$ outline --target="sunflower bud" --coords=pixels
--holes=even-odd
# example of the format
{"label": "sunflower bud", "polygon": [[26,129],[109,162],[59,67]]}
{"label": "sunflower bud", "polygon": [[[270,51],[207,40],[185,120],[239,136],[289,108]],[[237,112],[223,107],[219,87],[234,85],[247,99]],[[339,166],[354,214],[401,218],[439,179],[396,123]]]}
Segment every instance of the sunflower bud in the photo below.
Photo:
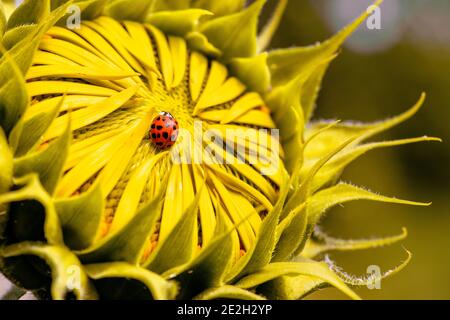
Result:
{"label": "sunflower bud", "polygon": [[367,248],[389,244],[403,239],[406,235],[367,241],[343,241],[321,234],[315,227],[326,210],[341,203],[359,199],[417,205],[424,204],[385,197],[346,183],[336,183],[345,166],[369,150],[434,139],[424,138],[365,143],[367,139],[411,117],[423,103],[424,96],[412,109],[397,117],[374,124],[355,125],[348,123],[318,122],[311,119],[322,77],[344,41],[370,13],[364,14],[328,41],[312,47],[264,51],[280,20],[287,2],[282,0],[259,38],[257,34],[258,18],[265,2],[258,0],[246,8],[243,1],[188,1],[180,8],[161,1],[75,1],[81,15],[80,26],[67,25],[70,1],[26,1],[12,13],[4,28],[2,57],[0,61],[0,165],[0,205],[5,207],[0,250],[0,268],[15,284],[45,299],[206,299],[233,298],[248,299],[279,298],[298,299],[320,287],[330,285],[357,299],[350,286],[367,283],[346,277],[317,256],[330,250]]}

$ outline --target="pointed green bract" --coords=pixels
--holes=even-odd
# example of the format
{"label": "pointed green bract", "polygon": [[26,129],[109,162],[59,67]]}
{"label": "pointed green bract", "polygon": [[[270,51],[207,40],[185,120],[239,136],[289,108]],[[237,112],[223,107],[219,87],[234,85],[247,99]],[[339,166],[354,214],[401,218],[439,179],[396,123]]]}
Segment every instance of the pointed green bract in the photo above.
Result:
{"label": "pointed green bract", "polygon": [[200,198],[201,192],[197,192],[194,202],[188,208],[183,215],[183,219],[180,220],[170,233],[168,237],[158,246],[147,266],[148,269],[160,274],[165,273],[169,276],[171,274],[170,269],[183,265],[191,260],[197,248],[197,217],[198,205]]}
{"label": "pointed green bract", "polygon": [[399,272],[405,268],[409,263],[411,261],[412,255],[407,249],[406,252],[408,255],[406,260],[399,265],[392,269],[387,271],[380,275],[373,274],[373,276],[363,277],[361,278],[350,275],[344,272],[338,267],[326,256],[326,262],[333,271],[347,284],[354,287],[375,285],[375,283],[385,279]]}
{"label": "pointed green bract", "polygon": [[[392,147],[421,142],[429,142],[433,141],[438,142],[442,141],[438,138],[424,137],[416,138],[397,140],[382,142],[367,143],[348,150],[343,150],[338,154],[329,162],[322,167],[317,173],[311,183],[311,190],[315,191],[328,184],[336,181],[345,168],[348,165],[359,157],[365,154],[366,152],[380,148]],[[302,176],[311,168],[311,163],[308,158],[303,169]]]}
{"label": "pointed green bract", "polygon": [[258,291],[259,291],[269,299],[278,300],[296,300],[300,299],[321,288],[329,286],[327,283],[319,278],[310,276],[301,275],[299,276],[281,276],[258,287]]}
{"label": "pointed green bract", "polygon": [[63,231],[65,244],[70,248],[74,250],[80,250],[89,247],[94,240],[98,232],[103,215],[104,207],[103,195],[101,191],[100,184],[96,184],[90,188],[87,192],[77,197],[66,199],[60,199],[55,201],[55,207],[59,217]]}
{"label": "pointed green bract", "polygon": [[38,24],[45,19],[46,19],[50,12],[50,4],[49,0],[42,0],[38,1],[32,0],[25,0],[13,13],[9,19],[6,28],[8,30],[20,26],[34,24]]}
{"label": "pointed green bract", "polygon": [[[343,43],[358,27],[370,15],[370,11],[365,13],[330,39],[320,44],[308,47],[292,48],[275,50],[269,53],[268,63],[272,76],[272,83],[275,88],[284,85],[304,72],[312,68],[316,70],[308,78],[305,86],[306,90],[301,97],[302,106],[305,112],[305,118],[309,120],[314,110],[321,82],[329,63]],[[322,62],[328,60],[324,65]]]}
{"label": "pointed green bract", "polygon": [[55,105],[55,106],[50,112],[46,112],[38,114],[24,123],[21,128],[21,133],[15,152],[15,157],[19,157],[23,156],[35,146],[49,127],[58,114],[61,106],[63,102],[64,98],[62,98],[59,103]]}
{"label": "pointed green bract", "polygon": [[73,253],[62,246],[52,246],[35,243],[24,242],[19,244],[8,246],[0,249],[0,256],[5,258],[14,257],[25,255],[34,255],[44,260],[49,266],[51,270],[52,276],[51,294],[53,299],[58,300],[64,300],[69,293],[74,293],[77,299],[84,300],[97,299],[97,294],[94,288],[79,261]]}
{"label": "pointed green bract", "polygon": [[407,236],[406,228],[403,228],[402,233],[394,236],[366,239],[351,240],[349,239],[336,239],[323,234],[318,234],[315,230],[314,235],[314,239],[309,240],[301,254],[303,257],[312,258],[320,254],[331,251],[346,251],[361,250],[386,246],[391,245],[405,239]]}
{"label": "pointed green bract", "polygon": [[0,2],[0,39],[1,39],[5,31],[6,27],[7,20],[5,12],[3,3]]}
{"label": "pointed green bract", "polygon": [[225,1],[221,0],[192,0],[191,3],[191,7],[202,8],[212,12],[217,16],[221,16],[228,15],[241,11],[245,6],[246,0],[229,0]]}
{"label": "pointed green bract", "polygon": [[253,57],[256,53],[256,38],[258,17],[265,2],[265,0],[259,0],[243,11],[230,15],[221,17],[207,22],[200,26],[199,31],[203,33],[213,45],[222,51],[221,61],[228,62],[233,58]]}
{"label": "pointed green bract", "polygon": [[241,259],[235,265],[228,276],[228,279],[236,279],[243,275],[251,273],[265,266],[271,261],[273,252],[276,244],[276,234],[278,222],[287,196],[289,191],[290,183],[286,172],[284,172],[285,176],[284,182],[281,187],[278,201],[272,210],[263,221],[257,236],[256,242],[249,252]]}
{"label": "pointed green bract", "polygon": [[7,31],[4,35],[3,39],[2,39],[4,47],[8,50],[12,48],[20,41],[25,38],[33,32],[34,32],[37,27],[38,26],[31,24],[33,25],[25,25],[19,26]]}
{"label": "pointed green bract", "polygon": [[120,20],[129,20],[143,22],[146,20],[149,13],[152,5],[152,1],[146,0],[113,0],[106,6],[105,11],[109,16],[115,19]]}
{"label": "pointed green bract", "polygon": [[340,184],[318,192],[312,196],[308,201],[308,218],[310,223],[314,224],[318,221],[325,211],[335,205],[357,200],[368,200],[382,202],[402,204],[424,206],[430,205],[429,204],[392,198],[375,194],[367,190],[351,185],[344,183],[340,183]]}
{"label": "pointed green bract", "polygon": [[307,228],[307,215],[306,211],[303,206],[300,206],[301,210],[296,211],[292,212],[292,217],[289,216],[284,219],[290,220],[285,229],[283,230],[279,230],[280,234],[279,235],[280,237],[277,242],[273,257],[271,261],[274,262],[279,262],[289,260],[294,254],[296,250],[305,239],[307,236],[306,232]]}
{"label": "pointed green bract", "polygon": [[50,195],[54,194],[57,184],[60,180],[68,153],[71,137],[70,125],[68,124],[64,133],[53,142],[51,142],[47,148],[42,151],[31,154],[20,158],[16,158],[14,162],[14,175],[18,177],[24,176],[31,173],[37,173],[42,184],[45,189]]}
{"label": "pointed green bract", "polygon": [[[19,179],[15,179],[14,183],[16,190],[0,195],[0,205],[10,203],[17,203],[18,205],[9,209],[8,216],[14,215],[13,224],[11,228],[15,242],[20,241],[41,241],[46,240],[49,244],[60,245],[63,243],[63,239],[62,232],[59,220],[53,201],[41,184],[37,174],[31,174]],[[30,235],[31,227],[30,222],[34,227],[43,219],[43,225],[36,226],[41,229],[39,233]],[[41,206],[37,207],[35,202]]]}
{"label": "pointed green bract", "polygon": [[205,35],[201,33],[196,31],[191,31],[193,32],[189,32],[186,36],[186,39],[190,47],[194,50],[196,50],[205,54],[212,57],[218,57],[223,53],[211,43],[210,43]]}
{"label": "pointed green bract", "polygon": [[0,60],[0,124],[8,136],[14,126],[25,111],[28,104],[28,96],[25,87],[25,81],[19,69],[12,59],[12,57],[6,52]]}
{"label": "pointed green bract", "polygon": [[[328,149],[339,144],[346,139],[358,136],[358,140],[355,140],[355,145],[364,141],[378,134],[394,127],[409,119],[416,114],[425,102],[426,95],[423,93],[415,105],[405,112],[401,114],[383,121],[372,123],[360,123],[348,122],[338,123],[332,127],[322,132],[318,135],[314,137],[314,143],[310,143],[305,149],[305,158],[309,159],[313,158],[317,158],[326,153]],[[320,121],[318,122],[313,122],[305,130],[305,135],[307,139],[315,135],[316,133],[330,125],[331,121]]]}
{"label": "pointed green bract", "polygon": [[11,151],[5,134],[0,126],[0,168],[2,168],[0,171],[0,194],[2,194],[7,191],[8,191],[12,183],[13,169],[13,156]]}
{"label": "pointed green bract", "polygon": [[282,19],[285,10],[288,4],[288,0],[279,0],[277,5],[271,18],[264,27],[259,35],[257,40],[258,46],[258,51],[261,52],[265,50],[269,46],[272,39]]}
{"label": "pointed green bract", "polygon": [[184,36],[188,33],[194,31],[199,21],[203,16],[208,16],[213,14],[209,11],[200,9],[186,9],[188,10],[172,11],[162,11],[150,14],[146,21],[147,22],[155,26],[167,34],[177,35],[180,36]]}
{"label": "pointed green bract", "polygon": [[227,230],[225,225],[218,224],[215,238],[214,238],[187,267],[188,276],[203,287],[205,288],[221,286],[225,283],[224,279],[233,259],[233,244],[231,231]]}
{"label": "pointed green bract", "polygon": [[250,291],[246,290],[233,286],[226,285],[220,287],[208,289],[199,295],[193,298],[196,300],[214,300],[218,299],[249,300],[265,300],[265,298]]}
{"label": "pointed green bract", "polygon": [[66,12],[57,24],[63,27],[67,25],[68,18],[79,12],[81,13],[81,20],[91,20],[96,18],[102,15],[104,11],[106,6],[110,0],[51,0],[51,9],[54,10],[63,5],[70,4]]}
{"label": "pointed green bract", "polygon": [[173,0],[169,1],[165,0],[149,0],[149,2],[153,2],[152,10],[153,12],[164,11],[169,11],[184,10],[189,8],[191,0]]}
{"label": "pointed green bract", "polygon": [[[86,272],[91,278],[96,280],[107,279],[132,279],[138,281],[146,287],[151,293],[153,299],[158,300],[165,300],[174,299],[177,293],[177,285],[173,282],[165,280],[160,276],[150,271],[131,264],[120,262],[115,262],[113,263],[91,264],[85,266]],[[130,299],[136,292],[121,292],[121,290],[114,289],[109,292],[99,291],[99,294],[107,296],[111,299]]]}
{"label": "pointed green bract", "polygon": [[[59,7],[48,15],[46,19],[42,21],[38,24],[36,29],[25,38],[19,42],[12,48],[8,52],[9,56],[15,61],[15,63],[23,75],[25,75],[32,63],[33,58],[41,40],[41,38],[46,31],[54,25],[55,25],[57,21],[63,17],[66,13],[69,3]],[[3,54],[3,55],[0,61],[0,69],[5,62],[5,60],[9,59],[7,54]],[[0,71],[0,77],[4,76],[3,75],[3,71]]]}
{"label": "pointed green bract", "polygon": [[[133,264],[138,264],[142,253],[143,247],[147,245],[147,241],[152,232],[162,205],[161,194],[152,201],[140,209],[128,224],[114,234],[110,235],[89,247],[78,252],[81,260],[88,263],[111,261],[126,261]],[[103,214],[103,207],[99,213]],[[94,235],[98,234],[96,229]]]}
{"label": "pointed green bract", "polygon": [[331,271],[325,263],[323,263],[312,261],[306,262],[287,262],[271,263],[261,270],[254,273],[240,280],[236,284],[236,286],[245,289],[257,286],[284,275],[303,275],[315,277],[324,281],[335,287],[353,299],[360,299],[336,274]]}
{"label": "pointed green bract", "polygon": [[271,82],[270,76],[270,71],[267,65],[267,53],[263,53],[254,57],[246,58],[236,58],[230,61],[229,67],[231,72],[247,86],[250,90],[262,93],[266,92],[270,88]]}

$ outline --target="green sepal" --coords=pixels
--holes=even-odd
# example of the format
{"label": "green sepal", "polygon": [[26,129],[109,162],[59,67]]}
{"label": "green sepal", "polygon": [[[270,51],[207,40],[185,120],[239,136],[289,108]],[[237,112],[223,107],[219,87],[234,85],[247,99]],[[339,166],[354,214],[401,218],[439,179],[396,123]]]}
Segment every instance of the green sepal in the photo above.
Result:
{"label": "green sepal", "polygon": [[381,247],[391,245],[403,240],[407,237],[407,232],[406,228],[402,228],[402,233],[394,236],[365,239],[341,239],[333,238],[327,235],[320,233],[315,230],[311,238],[307,243],[301,254],[302,257],[313,258],[321,254],[331,251],[351,251],[362,250]]}
{"label": "green sepal", "polygon": [[[271,262],[275,262],[288,261],[294,254],[296,250],[303,241],[306,236],[307,222],[308,221],[307,216],[306,210],[304,205],[299,205],[299,210],[295,210],[284,219],[282,221],[278,226],[277,235],[279,235],[279,238],[277,242]],[[284,230],[279,227],[285,224]]]}
{"label": "green sepal", "polygon": [[297,276],[282,276],[263,284],[258,287],[257,291],[265,295],[268,299],[275,300],[297,300],[302,298],[310,294],[319,289],[324,288],[330,286],[325,282],[319,278],[303,275]]}
{"label": "green sepal", "polygon": [[190,4],[191,0],[168,0],[170,1],[164,0],[149,0],[153,2],[152,12],[164,11],[168,11],[185,10],[190,8]]}
{"label": "green sepal", "polygon": [[7,258],[32,255],[44,260],[50,266],[52,283],[50,291],[51,295],[54,300],[62,300],[66,299],[69,293],[74,293],[77,299],[82,300],[92,300],[97,298],[97,294],[93,286],[78,259],[73,253],[63,246],[48,245],[39,243],[25,242],[8,246],[0,249],[0,256]]}
{"label": "green sepal", "polygon": [[[42,35],[66,14],[67,8],[69,6],[70,2],[60,7],[50,13],[45,20],[38,24],[34,32],[33,32],[19,42],[11,49],[8,52],[10,56],[15,62],[21,71],[22,75],[25,75],[32,63],[35,52],[38,48]],[[0,60],[0,69],[5,60],[5,53]],[[1,76],[4,72],[0,72]]]}
{"label": "green sepal", "polygon": [[308,211],[308,221],[314,224],[320,219],[326,210],[338,204],[342,204],[350,201],[361,200],[367,200],[390,203],[401,204],[424,206],[428,206],[430,204],[404,200],[383,196],[355,186],[344,183],[340,183],[335,186],[322,190],[316,193],[308,199],[307,209]]}
{"label": "green sepal", "polygon": [[[178,289],[176,282],[166,280],[159,275],[148,270],[134,265],[123,262],[112,262],[114,263],[91,264],[84,267],[90,278],[94,280],[100,299],[116,300],[121,299],[135,299],[152,298],[155,300],[164,300],[175,299]],[[151,295],[151,297],[145,296],[141,288],[126,285],[130,280],[134,280],[145,286]],[[114,280],[122,280],[119,286],[114,285]]]}
{"label": "green sepal", "polygon": [[[303,154],[304,144],[303,131],[298,131],[295,135],[286,141],[282,141],[282,146],[285,153],[285,159],[284,159],[286,170],[291,174],[292,174],[296,165],[299,161],[303,162],[303,158],[304,158]],[[298,112],[294,112],[296,118],[299,118]]]}
{"label": "green sepal", "polygon": [[172,11],[162,11],[150,14],[146,21],[147,22],[153,25],[162,31],[166,34],[170,34],[183,37],[188,33],[194,31],[200,19],[204,16],[213,15],[210,11],[199,9],[186,9],[188,10]]}
{"label": "green sepal", "polygon": [[[369,12],[365,12],[358,18],[330,39],[320,44],[308,47],[292,48],[275,50],[269,53],[268,62],[271,71],[273,88],[285,85],[288,82],[293,80],[306,71],[313,69],[315,70],[305,81],[305,89],[301,97],[301,103],[304,110],[305,118],[308,122],[312,115],[320,88],[322,80],[330,62],[335,56],[337,52],[346,39],[360,26],[369,15]],[[322,61],[326,61],[325,65]]]}
{"label": "green sepal", "polygon": [[310,261],[298,262],[285,262],[271,263],[262,269],[247,276],[238,281],[235,285],[238,287],[245,289],[253,288],[279,277],[287,275],[304,275],[320,279],[335,287],[353,299],[359,300],[360,299],[335,273],[331,271],[325,263],[308,260]]}
{"label": "green sepal", "polygon": [[55,208],[53,200],[46,191],[41,184],[37,174],[31,174],[24,177],[15,179],[14,183],[15,189],[7,193],[0,195],[0,204],[9,204],[7,215],[9,226],[8,230],[11,234],[7,235],[9,240],[17,241],[46,241],[50,244],[63,245],[63,237],[58,215]]}
{"label": "green sepal", "polygon": [[264,93],[268,91],[270,87],[271,83],[271,78],[270,71],[267,65],[267,53],[263,53],[256,56],[248,58],[236,58],[231,60],[228,66],[232,74],[242,81],[251,91],[256,91],[260,93]]}
{"label": "green sepal", "polygon": [[25,86],[25,81],[21,72],[9,53],[4,53],[0,61],[0,125],[8,136],[13,128],[22,116],[28,106],[29,98]]}
{"label": "green sepal", "polygon": [[191,31],[193,32],[189,32],[186,36],[186,40],[190,48],[197,51],[214,58],[221,56],[222,52],[211,43],[208,40],[206,36],[201,33],[196,31]]}
{"label": "green sepal", "polygon": [[336,205],[358,200],[366,200],[389,203],[423,206],[428,206],[430,203],[423,203],[398,199],[379,195],[364,189],[344,183],[340,183],[332,187],[320,191],[308,198],[307,205],[308,224],[306,231],[307,235],[297,249],[294,255],[300,255],[313,231],[314,226],[317,224],[326,211]]}
{"label": "green sepal", "polygon": [[219,16],[218,17],[231,14],[242,11],[245,6],[246,0],[225,0],[227,1],[219,0],[192,0],[191,3],[191,7],[200,8],[213,12],[215,16]]}
{"label": "green sepal", "polygon": [[251,57],[255,55],[257,51],[257,35],[258,17],[266,0],[258,0],[243,11],[208,21],[203,24],[199,27],[199,31],[207,37],[210,42],[222,52],[221,60],[228,63],[231,59],[241,57]]}
{"label": "green sepal", "polygon": [[18,26],[12,29],[7,31],[4,35],[2,41],[4,46],[6,50],[8,50],[15,46],[18,42],[30,35],[33,31],[34,32],[37,27],[37,25],[31,24],[33,25],[28,25]]}
{"label": "green sepal", "polygon": [[[311,65],[301,73],[289,81],[273,88],[271,92],[266,95],[266,101],[273,113],[273,118],[277,125],[281,131],[281,136],[283,140],[287,140],[299,132],[303,135],[303,131],[306,122],[304,105],[302,103],[302,98],[306,93],[307,89],[306,85],[308,80],[322,65],[326,64],[330,60],[326,59],[320,61],[319,65]],[[294,111],[299,115],[296,118]]]}
{"label": "green sepal", "polygon": [[311,189],[311,183],[314,178],[320,169],[336,155],[354,141],[354,139],[348,139],[330,151],[319,160],[314,165],[307,173],[306,175],[302,177],[302,169],[298,172],[301,183],[298,185],[294,185],[292,192],[289,196],[282,214],[282,218],[283,218],[294,210],[299,207],[300,204],[306,202],[307,198],[312,194]]}
{"label": "green sepal", "polygon": [[193,298],[195,300],[211,300],[222,299],[243,300],[265,300],[265,298],[250,291],[244,289],[229,285],[225,285],[219,287],[211,288],[205,291]]}
{"label": "green sepal", "polygon": [[[338,154],[330,161],[323,166],[316,174],[311,183],[310,190],[313,192],[323,187],[336,182],[346,166],[369,151],[377,149],[404,145],[421,142],[442,141],[438,138],[434,138],[425,136],[425,137],[414,138],[397,140],[378,142],[369,143],[354,147],[348,150],[344,150]],[[310,161],[306,161],[302,175],[310,169]]]}
{"label": "green sepal", "polygon": [[[178,270],[171,270],[179,274],[178,278],[183,279],[188,282],[196,284],[196,289],[205,289],[213,287],[219,287],[225,284],[224,278],[231,265],[235,258],[233,248],[232,232],[237,228],[239,224],[229,230],[223,221],[222,212],[219,211],[218,219],[214,237],[200,252],[192,261],[183,266]],[[181,288],[181,298],[186,296],[191,297],[197,293],[188,292],[189,288]],[[243,223],[248,220],[244,219]]]}
{"label": "green sepal", "polygon": [[42,0],[38,1],[34,0],[25,0],[10,16],[7,23],[6,30],[10,30],[16,27],[27,25],[37,25],[47,18],[50,12],[50,4],[49,0]]}
{"label": "green sepal", "polygon": [[54,141],[50,143],[48,147],[42,151],[23,156],[14,160],[14,175],[18,177],[26,175],[30,173],[37,173],[42,184],[46,191],[52,196],[62,175],[65,162],[68,155],[71,138],[71,133],[70,124],[68,124],[64,133]]}
{"label": "green sepal", "polygon": [[82,13],[81,18],[84,19],[89,20],[93,20],[99,17],[104,13],[105,7],[108,2],[108,0],[95,0],[93,1],[89,1],[90,3],[84,8],[82,8]]}
{"label": "green sepal", "polygon": [[58,114],[64,100],[64,96],[60,101],[51,111],[47,112],[40,113],[28,120],[23,122],[21,125],[20,136],[15,147],[15,157],[21,157],[23,156],[39,143],[40,139],[50,126]]}
{"label": "green sepal", "polygon": [[[102,15],[109,0],[74,0],[76,1],[68,0],[51,0],[51,9],[54,10],[63,5],[70,3],[72,5],[67,8],[68,10],[72,6],[77,6],[81,13],[81,20],[93,20],[98,17]],[[62,26],[66,26],[65,25],[64,17],[68,17],[70,15],[74,12],[66,12],[64,16],[57,24]]]}
{"label": "green sepal", "polygon": [[[154,227],[161,210],[162,204],[162,194],[160,193],[157,197],[140,209],[127,225],[113,234],[107,236],[103,239],[89,247],[83,250],[77,252],[77,254],[83,262],[87,263],[117,261],[126,261],[133,264],[138,264],[143,249]],[[102,214],[103,210],[97,213]]]}
{"label": "green sepal", "polygon": [[260,269],[269,263],[272,257],[272,254],[275,248],[277,238],[276,233],[279,220],[284,204],[289,192],[291,182],[288,177],[286,171],[282,172],[285,176],[284,183],[280,188],[280,193],[277,202],[271,212],[265,217],[259,230],[257,236],[255,243],[250,249],[233,267],[227,276],[227,282],[235,280],[240,277]]}
{"label": "green sepal", "polygon": [[[292,180],[294,180],[292,191],[289,195],[281,216],[282,221],[278,227],[279,231],[283,232],[279,237],[277,244],[277,249],[273,260],[278,261],[289,260],[307,240],[310,235],[311,224],[305,206],[307,200],[311,193],[310,186],[312,180],[320,169],[324,165],[345,147],[353,141],[350,139],[340,145],[322,158],[309,171],[307,176],[302,179],[301,175],[302,171],[298,167]],[[303,169],[303,162],[301,162],[302,166]]]}
{"label": "green sepal", "polygon": [[0,2],[0,40],[1,40],[6,28],[7,19],[6,16],[4,6],[2,2]]}
{"label": "green sepal", "polygon": [[383,280],[391,276],[396,274],[402,270],[408,265],[412,258],[412,253],[405,249],[408,256],[404,261],[394,268],[387,271],[382,274],[373,274],[369,276],[363,277],[358,277],[348,274],[344,272],[330,260],[328,256],[326,258],[326,262],[331,270],[335,273],[349,286],[358,287],[374,285],[375,283]]}
{"label": "green sepal", "polygon": [[2,194],[10,189],[12,183],[13,169],[13,156],[11,151],[5,134],[0,126],[0,169],[1,167],[0,174],[0,194]]}
{"label": "green sepal", "polygon": [[195,252],[197,249],[197,239],[198,235],[197,230],[198,217],[197,215],[201,192],[201,188],[199,189],[193,202],[186,210],[183,214],[183,217],[175,226],[164,241],[159,245],[151,256],[145,267],[159,274],[170,276],[171,274],[171,269],[182,266],[190,261],[194,256]]}
{"label": "green sepal", "polygon": [[[409,119],[419,111],[426,99],[426,94],[422,93],[416,104],[405,112],[389,119],[372,123],[364,123],[344,122],[338,123],[327,121],[319,121],[311,123],[305,130],[305,136],[308,141],[313,139],[315,143],[309,143],[305,148],[305,159],[310,159],[319,158],[327,153],[331,149],[337,146],[344,140],[354,137],[358,137],[353,144],[353,147],[364,141],[378,134],[394,127]],[[330,123],[334,125],[330,128]]]}
{"label": "green sepal", "polygon": [[114,0],[105,6],[105,13],[109,16],[119,21],[126,20],[142,22],[146,21],[147,18],[152,6],[152,1],[146,0]]}
{"label": "green sepal", "polygon": [[104,211],[104,205],[103,195],[99,184],[95,184],[86,192],[79,196],[65,199],[59,199],[55,200],[55,207],[61,222],[61,226],[63,230],[64,240],[65,244],[72,250],[79,250],[87,248],[94,240],[101,223]]}

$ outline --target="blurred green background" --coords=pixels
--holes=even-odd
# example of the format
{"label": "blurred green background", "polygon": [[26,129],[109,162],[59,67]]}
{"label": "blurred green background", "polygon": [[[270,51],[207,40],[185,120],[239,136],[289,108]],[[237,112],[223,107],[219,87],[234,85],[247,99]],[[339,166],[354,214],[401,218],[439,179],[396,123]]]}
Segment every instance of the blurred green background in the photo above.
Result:
{"label": "blurred green background", "polygon": [[[450,299],[450,149],[448,143],[450,139],[450,1],[432,0],[385,0],[381,7],[381,30],[369,30],[365,24],[349,41],[329,70],[324,82],[314,118],[332,118],[346,120],[376,121],[403,112],[417,101],[422,91],[426,92],[428,97],[424,107],[413,119],[377,138],[382,139],[428,135],[443,138],[443,143],[424,143],[374,151],[364,156],[349,167],[343,176],[343,180],[367,186],[372,190],[387,195],[433,203],[431,207],[413,207],[363,202],[352,203],[331,210],[322,224],[323,230],[336,237],[351,238],[399,234],[403,226],[407,227],[410,236],[400,244],[375,250],[340,253],[331,253],[330,257],[351,274],[365,275],[368,265],[380,265],[382,272],[393,268],[406,258],[405,247],[413,253],[413,260],[402,272],[381,282],[381,290],[358,289],[358,293],[365,299]],[[272,46],[276,48],[310,44],[326,39],[366,9],[373,2],[362,0],[291,0]],[[332,288],[312,294],[311,299],[339,299],[345,297]]]}

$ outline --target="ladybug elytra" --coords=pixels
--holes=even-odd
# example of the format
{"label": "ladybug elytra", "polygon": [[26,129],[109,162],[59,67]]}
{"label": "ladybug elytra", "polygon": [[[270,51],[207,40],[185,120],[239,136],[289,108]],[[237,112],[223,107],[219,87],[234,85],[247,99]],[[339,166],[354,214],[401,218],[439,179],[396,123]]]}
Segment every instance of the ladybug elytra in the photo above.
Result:
{"label": "ladybug elytra", "polygon": [[166,112],[162,112],[154,118],[151,125],[150,136],[151,141],[155,144],[158,148],[163,149],[170,147],[175,143],[178,137],[178,123],[175,119],[170,113]]}

